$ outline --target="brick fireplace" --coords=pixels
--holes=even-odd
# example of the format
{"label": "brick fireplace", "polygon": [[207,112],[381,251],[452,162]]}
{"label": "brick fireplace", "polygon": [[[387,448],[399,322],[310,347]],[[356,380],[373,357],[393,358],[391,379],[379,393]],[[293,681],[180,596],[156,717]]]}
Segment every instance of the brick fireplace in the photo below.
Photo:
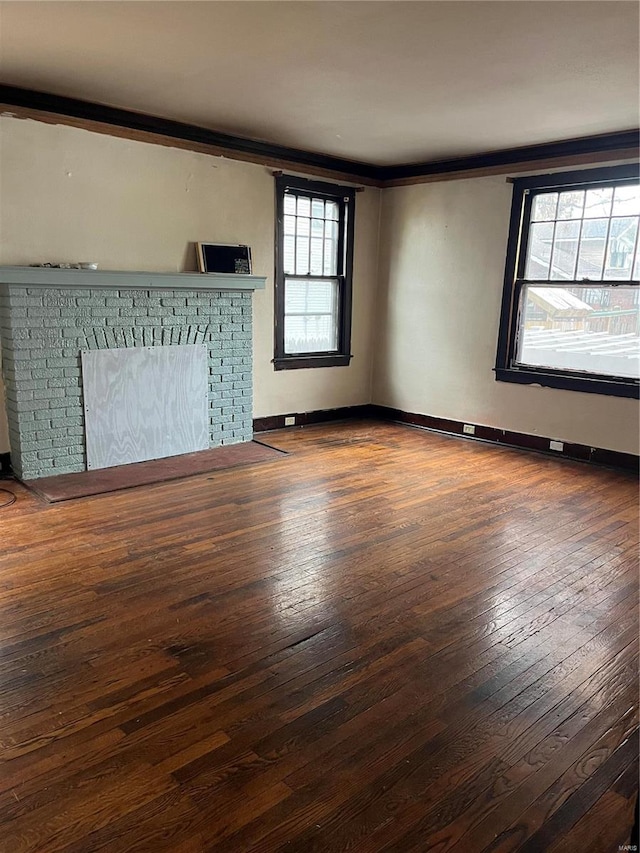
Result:
{"label": "brick fireplace", "polygon": [[210,447],[249,441],[252,437],[252,290],[264,288],[264,277],[251,276],[111,272],[20,267],[0,269],[0,332],[12,465],[19,478],[26,479],[83,471],[87,468],[81,353],[98,349],[206,344],[208,352],[208,430]]}

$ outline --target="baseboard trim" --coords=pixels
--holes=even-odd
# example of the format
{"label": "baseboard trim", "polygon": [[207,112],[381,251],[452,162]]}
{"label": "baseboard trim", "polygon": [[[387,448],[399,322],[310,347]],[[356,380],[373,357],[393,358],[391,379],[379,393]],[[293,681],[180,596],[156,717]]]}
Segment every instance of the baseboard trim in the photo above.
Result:
{"label": "baseboard trim", "polygon": [[[366,404],[325,410],[318,410],[302,413],[293,413],[257,418],[253,421],[254,432],[260,432],[292,427],[296,427],[314,424],[353,419],[371,418],[371,408],[370,404]],[[285,418],[295,418],[295,422],[291,424],[285,423]]]}
{"label": "baseboard trim", "polygon": [[392,421],[458,436],[471,440],[480,440],[516,448],[541,452],[553,457],[585,462],[619,469],[636,473],[640,472],[640,457],[632,454],[563,441],[563,451],[551,451],[549,444],[552,438],[474,424],[475,432],[473,436],[465,434],[463,430],[465,423],[449,419],[407,412],[397,409],[376,405],[370,405],[370,416],[378,419]]}
{"label": "baseboard trim", "polygon": [[[515,448],[543,453],[554,458],[566,459],[609,467],[638,474],[640,470],[640,457],[632,454],[563,441],[563,451],[551,451],[549,444],[552,438],[474,424],[475,435],[466,435],[463,430],[465,422],[425,415],[374,404],[367,404],[326,410],[319,410],[303,413],[293,413],[254,419],[254,432],[258,432],[352,419],[374,419],[399,423],[475,441],[479,440]],[[295,418],[294,424],[285,424],[285,418]]]}

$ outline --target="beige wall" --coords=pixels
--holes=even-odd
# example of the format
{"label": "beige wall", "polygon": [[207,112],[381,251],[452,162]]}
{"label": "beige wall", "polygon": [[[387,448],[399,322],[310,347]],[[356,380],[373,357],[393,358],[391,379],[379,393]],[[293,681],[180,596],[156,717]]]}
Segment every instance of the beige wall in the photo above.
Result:
{"label": "beige wall", "polygon": [[[347,368],[273,372],[273,260],[274,208],[272,175],[261,166],[106,136],[72,128],[4,117],[0,119],[0,265],[97,260],[102,269],[195,270],[194,241],[246,242],[252,246],[255,274],[267,275],[267,289],[254,294],[254,413],[255,417],[374,402],[411,411],[635,453],[638,449],[638,403],[630,400],[494,382],[493,373],[511,193],[504,176],[432,183],[383,191],[380,220],[380,191],[371,188],[357,195],[352,364]],[[0,382],[0,453],[9,450]]]}
{"label": "beige wall", "polygon": [[[357,194],[353,306],[352,362],[349,367],[273,372],[273,332],[274,202],[273,178],[266,167],[175,149],[121,139],[68,127],[4,117],[0,119],[0,264],[95,261],[104,269],[179,271],[195,269],[194,241],[239,242],[251,245],[255,274],[268,276],[266,291],[257,291],[254,298],[254,417],[359,404],[370,400],[373,316],[375,301],[379,200],[379,191],[373,188]],[[8,450],[4,405],[0,413],[0,453]]]}
{"label": "beige wall", "polygon": [[604,396],[496,382],[492,370],[494,366],[512,188],[503,175],[426,184],[387,190],[383,192],[379,273],[380,278],[373,388],[373,402],[413,412],[556,438],[619,451],[638,453],[638,401]]}

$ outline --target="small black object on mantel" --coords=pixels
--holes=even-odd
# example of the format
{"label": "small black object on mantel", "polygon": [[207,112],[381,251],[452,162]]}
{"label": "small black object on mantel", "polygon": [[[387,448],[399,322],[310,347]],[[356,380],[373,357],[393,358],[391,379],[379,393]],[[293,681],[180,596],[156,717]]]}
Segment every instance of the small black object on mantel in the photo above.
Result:
{"label": "small black object on mantel", "polygon": [[250,246],[239,244],[196,243],[198,265],[200,273],[217,273],[251,275],[251,251]]}

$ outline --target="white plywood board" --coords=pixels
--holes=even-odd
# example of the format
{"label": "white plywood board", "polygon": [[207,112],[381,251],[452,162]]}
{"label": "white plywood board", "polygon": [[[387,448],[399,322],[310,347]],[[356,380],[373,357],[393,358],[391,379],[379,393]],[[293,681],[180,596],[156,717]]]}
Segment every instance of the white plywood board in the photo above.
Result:
{"label": "white plywood board", "polygon": [[208,354],[206,345],[117,348],[82,352],[82,373],[84,394],[87,467],[91,470],[176,455],[208,448]]}

